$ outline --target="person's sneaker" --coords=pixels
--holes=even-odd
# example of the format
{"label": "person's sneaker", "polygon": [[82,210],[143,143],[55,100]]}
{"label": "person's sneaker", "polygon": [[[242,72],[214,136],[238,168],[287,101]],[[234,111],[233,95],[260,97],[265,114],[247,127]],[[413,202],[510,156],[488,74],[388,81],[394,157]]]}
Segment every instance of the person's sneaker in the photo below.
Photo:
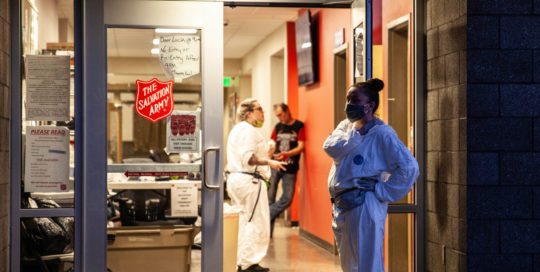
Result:
{"label": "person's sneaker", "polygon": [[238,272],[267,272],[271,270],[269,268],[265,268],[259,265],[259,264],[256,264],[252,265],[244,270],[239,266],[238,268]]}

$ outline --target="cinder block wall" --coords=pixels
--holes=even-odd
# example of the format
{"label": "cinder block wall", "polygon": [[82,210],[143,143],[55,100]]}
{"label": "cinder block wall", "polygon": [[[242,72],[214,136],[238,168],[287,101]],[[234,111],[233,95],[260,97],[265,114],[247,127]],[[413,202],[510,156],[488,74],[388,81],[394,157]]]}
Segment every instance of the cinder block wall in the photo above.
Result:
{"label": "cinder block wall", "polygon": [[467,97],[468,115],[468,214],[468,271],[540,271],[540,0],[501,1],[497,0],[468,0],[467,58],[468,66],[468,93]]}
{"label": "cinder block wall", "polygon": [[8,0],[0,0],[0,90],[0,272],[8,271],[8,265],[9,219],[8,215],[9,207],[9,148],[9,133],[10,103],[9,88],[10,46],[9,2]]}
{"label": "cinder block wall", "polygon": [[466,200],[467,190],[466,164],[467,160],[466,128],[467,120],[466,95],[467,91],[466,42],[467,32],[467,0],[426,0],[426,50],[427,64],[426,147],[426,235],[425,250],[427,271],[466,271],[466,241],[467,227],[466,216],[467,204]]}

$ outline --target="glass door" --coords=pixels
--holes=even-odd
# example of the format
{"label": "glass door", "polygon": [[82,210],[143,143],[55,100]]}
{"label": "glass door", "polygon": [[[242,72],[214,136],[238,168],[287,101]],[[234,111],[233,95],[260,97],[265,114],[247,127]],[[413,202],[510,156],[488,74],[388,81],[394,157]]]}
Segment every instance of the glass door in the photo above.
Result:
{"label": "glass door", "polygon": [[25,1],[9,1],[11,21],[10,37],[11,41],[10,85],[10,105],[3,105],[10,113],[10,132],[9,143],[7,137],[3,137],[3,143],[10,147],[9,173],[11,194],[9,199],[11,208],[9,216],[10,252],[9,271],[66,271],[73,268],[75,236],[75,191],[78,180],[74,176],[76,154],[73,143],[80,141],[80,134],[75,133],[75,115],[80,109],[73,102],[79,98],[79,89],[74,87],[75,75],[81,71],[75,68],[74,61],[79,55],[75,54],[74,43],[73,21],[78,19],[73,13],[73,3],[65,0],[62,6],[55,2],[23,0]]}
{"label": "glass door", "polygon": [[[93,11],[82,9],[88,14],[87,19],[92,21],[94,16],[102,11],[103,21],[97,26],[85,24],[88,33],[85,37],[87,78],[94,77],[97,81],[95,105],[99,113],[87,128],[101,131],[98,139],[93,139],[105,147],[105,152],[85,159],[96,163],[102,174],[99,199],[107,203],[100,212],[87,217],[88,220],[107,218],[106,227],[98,230],[88,229],[81,234],[86,242],[81,254],[90,260],[95,256],[106,259],[105,266],[113,271],[185,271],[200,266],[200,271],[223,271],[223,199],[222,176],[223,48],[223,5],[219,2],[163,1],[105,1]],[[191,263],[193,237],[200,232],[202,239],[200,265]],[[90,245],[94,240],[105,241],[100,247],[106,246],[105,254]],[[91,46],[103,46],[94,60],[90,58]],[[86,112],[86,118],[93,119],[91,112]],[[95,43],[101,36],[105,44]],[[86,200],[83,205],[90,206],[92,201]],[[95,40],[91,35],[95,29]]]}

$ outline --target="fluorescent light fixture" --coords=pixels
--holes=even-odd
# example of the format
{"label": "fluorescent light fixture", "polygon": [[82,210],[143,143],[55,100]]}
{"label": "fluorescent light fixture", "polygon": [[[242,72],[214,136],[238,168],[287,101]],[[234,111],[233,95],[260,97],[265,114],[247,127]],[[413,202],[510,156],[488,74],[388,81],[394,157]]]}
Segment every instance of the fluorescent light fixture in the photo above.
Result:
{"label": "fluorescent light fixture", "polygon": [[189,34],[193,34],[197,33],[197,29],[164,29],[158,28],[154,30],[156,31],[154,32],[159,33],[174,33]]}
{"label": "fluorescent light fixture", "polygon": [[305,49],[303,48],[309,48],[313,45],[309,42],[305,42],[307,43],[303,43],[301,47],[301,48]]}
{"label": "fluorescent light fixture", "polygon": [[160,53],[160,49],[158,48],[154,48],[152,49],[151,50],[151,54],[159,54]]}
{"label": "fluorescent light fixture", "polygon": [[154,45],[158,45],[159,43],[159,39],[155,38],[157,39],[153,39],[153,43]]}

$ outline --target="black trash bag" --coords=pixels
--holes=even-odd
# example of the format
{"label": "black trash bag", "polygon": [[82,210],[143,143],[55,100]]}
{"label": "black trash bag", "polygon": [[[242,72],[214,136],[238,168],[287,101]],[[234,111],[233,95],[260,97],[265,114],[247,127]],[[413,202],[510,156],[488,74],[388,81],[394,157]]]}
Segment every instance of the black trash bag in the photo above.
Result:
{"label": "black trash bag", "polygon": [[[64,249],[62,253],[68,253],[73,251],[74,229],[74,217],[54,217],[50,218],[59,225],[68,235],[69,240],[69,244]],[[40,199],[34,199],[36,203],[39,208],[61,208],[59,204],[52,200]]]}
{"label": "black trash bag", "polygon": [[61,208],[59,204],[52,200],[42,199],[34,199],[32,198],[33,202],[34,200],[35,202],[39,208]]}
{"label": "black trash bag", "polygon": [[[69,252],[73,248],[71,243],[72,239],[70,235],[70,231],[73,231],[74,223],[73,218],[66,217],[52,218],[42,217],[44,218],[25,218],[21,219],[21,235],[23,256],[35,257],[47,255],[58,254]],[[49,201],[41,201],[37,202],[30,198],[28,198],[23,205],[29,204],[26,208],[44,207],[57,204]],[[40,207],[37,203],[41,203],[44,205]]]}
{"label": "black trash bag", "polygon": [[74,217],[53,217],[55,218],[51,218],[60,226],[61,226],[64,231],[67,235],[66,237],[69,239],[69,243],[66,246],[63,251],[63,253],[69,253],[74,251],[74,247],[73,243],[75,234],[74,232],[75,228],[74,223]]}

